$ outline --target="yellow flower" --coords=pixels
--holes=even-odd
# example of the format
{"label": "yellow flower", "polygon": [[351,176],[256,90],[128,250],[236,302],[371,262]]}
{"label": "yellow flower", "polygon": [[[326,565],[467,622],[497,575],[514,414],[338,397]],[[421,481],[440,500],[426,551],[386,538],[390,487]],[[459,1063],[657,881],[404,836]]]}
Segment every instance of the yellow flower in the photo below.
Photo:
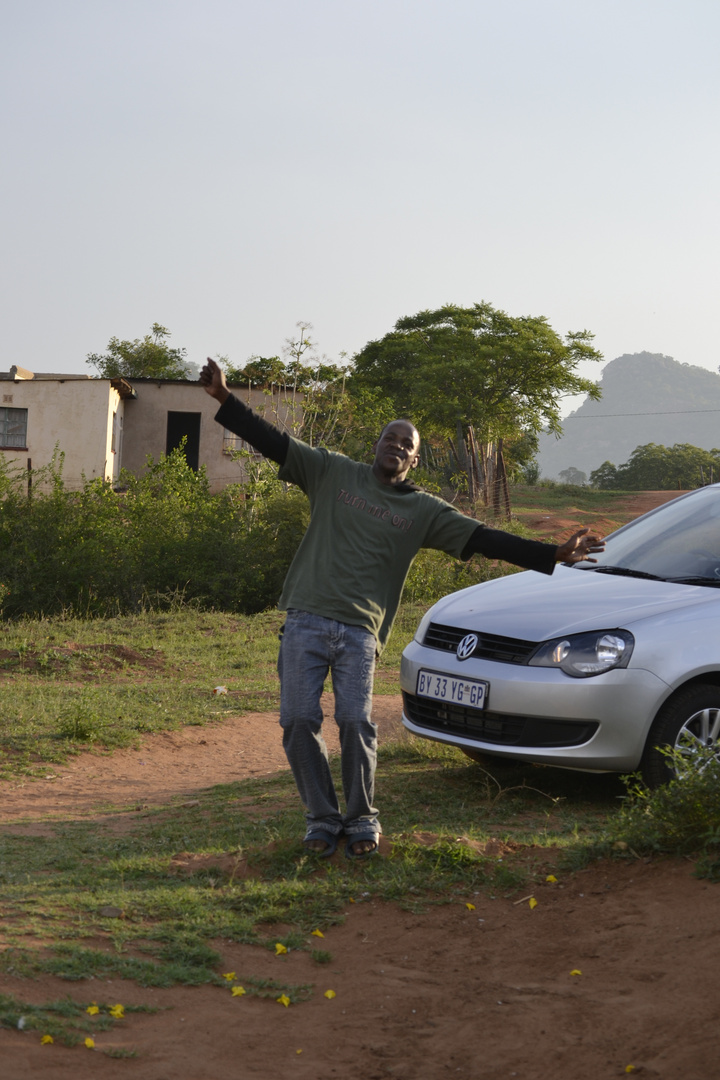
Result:
{"label": "yellow flower", "polygon": [[276,956],[282,955],[287,953],[287,949],[285,945],[279,942],[275,944]]}
{"label": "yellow flower", "polygon": [[99,1013],[99,1008],[95,1003],[87,1007],[86,1012],[90,1015],[95,1015]]}
{"label": "yellow flower", "polygon": [[300,1054],[302,1053],[302,1049],[297,1049],[296,1052],[296,1054]]}
{"label": "yellow flower", "polygon": [[226,980],[231,982],[232,981],[236,978],[236,973],[234,972],[227,972],[229,973],[224,973],[222,977]]}
{"label": "yellow flower", "polygon": [[473,911],[477,909],[476,908],[475,905],[470,902],[466,902],[466,907],[469,911]]}
{"label": "yellow flower", "polygon": [[327,989],[329,990],[325,991],[324,995],[327,999],[331,999],[335,998],[336,994],[332,989]]}
{"label": "yellow flower", "polygon": [[625,1072],[628,1073],[635,1071],[635,1066],[631,1064],[630,1064],[625,1067]]}
{"label": "yellow flower", "polygon": [[94,1040],[90,1037],[89,1037],[84,1040],[84,1044],[87,1048],[91,1049],[95,1048],[95,1044]]}
{"label": "yellow flower", "polygon": [[546,882],[551,883],[557,883],[557,878],[552,874],[551,874],[546,877]]}
{"label": "yellow flower", "polygon": [[318,929],[316,929],[311,932],[313,937],[314,936],[321,938],[324,938],[324,934]]}
{"label": "yellow flower", "polygon": [[277,997],[276,1002],[282,1005],[287,1008],[290,1003],[290,999],[284,993],[278,999]]}
{"label": "yellow flower", "polygon": [[531,910],[533,909],[537,906],[538,902],[533,896],[529,900],[529,906]]}
{"label": "yellow flower", "polygon": [[233,997],[237,996],[241,996],[247,994],[243,987],[239,986],[235,986],[231,988],[231,992]]}
{"label": "yellow flower", "polygon": [[355,901],[351,896],[349,899],[349,903],[354,904],[355,902]]}
{"label": "yellow flower", "polygon": [[48,1034],[46,1034],[41,1037],[40,1043],[44,1045],[45,1044],[51,1044],[55,1041],[52,1036]]}
{"label": "yellow flower", "polygon": [[582,972],[578,969],[573,969],[570,973],[571,976],[581,976]]}
{"label": "yellow flower", "polygon": [[124,1008],[122,1004],[117,1004],[108,1010],[110,1015],[111,1016],[116,1019],[120,1019],[124,1018]]}

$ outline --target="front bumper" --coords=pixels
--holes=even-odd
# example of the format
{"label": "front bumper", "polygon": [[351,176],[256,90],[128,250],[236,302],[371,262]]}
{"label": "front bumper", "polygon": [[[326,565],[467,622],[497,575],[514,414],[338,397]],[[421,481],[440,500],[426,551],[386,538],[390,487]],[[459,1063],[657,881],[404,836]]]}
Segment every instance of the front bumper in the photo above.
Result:
{"label": "front bumper", "polygon": [[[478,751],[526,761],[594,771],[633,771],[638,767],[652,722],[671,688],[652,672],[637,668],[618,669],[586,679],[576,679],[555,670],[472,658],[461,663],[454,654],[426,648],[414,640],[404,651],[401,664],[404,726],[415,735]],[[444,672],[452,677],[482,679],[490,686],[485,710],[449,708],[442,703],[416,697],[417,675],[421,668]]]}

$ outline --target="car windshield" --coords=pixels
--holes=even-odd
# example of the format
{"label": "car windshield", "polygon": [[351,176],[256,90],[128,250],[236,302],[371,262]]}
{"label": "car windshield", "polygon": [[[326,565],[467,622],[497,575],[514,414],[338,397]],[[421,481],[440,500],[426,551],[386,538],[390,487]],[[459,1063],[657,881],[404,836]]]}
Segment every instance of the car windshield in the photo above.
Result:
{"label": "car windshield", "polygon": [[597,556],[597,564],[585,563],[576,564],[584,570],[711,585],[720,585],[720,485],[713,485],[668,503],[650,514],[630,523],[608,537],[605,551]]}

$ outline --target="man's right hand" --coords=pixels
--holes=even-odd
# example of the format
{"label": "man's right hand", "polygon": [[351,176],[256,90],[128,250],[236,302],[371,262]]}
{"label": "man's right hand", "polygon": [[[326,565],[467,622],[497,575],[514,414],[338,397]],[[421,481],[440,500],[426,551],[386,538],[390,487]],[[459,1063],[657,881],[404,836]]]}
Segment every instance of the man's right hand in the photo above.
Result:
{"label": "man's right hand", "polygon": [[199,380],[207,393],[214,398],[222,405],[231,394],[228,390],[224,373],[218,364],[210,358],[207,358],[206,362],[200,373]]}

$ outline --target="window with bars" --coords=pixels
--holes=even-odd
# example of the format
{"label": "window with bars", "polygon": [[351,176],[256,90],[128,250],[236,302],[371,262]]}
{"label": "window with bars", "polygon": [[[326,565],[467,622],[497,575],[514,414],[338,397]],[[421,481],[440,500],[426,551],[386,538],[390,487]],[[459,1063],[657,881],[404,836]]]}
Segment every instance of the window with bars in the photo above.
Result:
{"label": "window with bars", "polygon": [[28,409],[6,407],[0,407],[0,448],[25,448],[27,444],[27,425]]}
{"label": "window with bars", "polygon": [[260,458],[263,456],[249,444],[227,429],[223,429],[223,452],[228,454],[232,451],[246,451],[251,453],[255,457]]}

